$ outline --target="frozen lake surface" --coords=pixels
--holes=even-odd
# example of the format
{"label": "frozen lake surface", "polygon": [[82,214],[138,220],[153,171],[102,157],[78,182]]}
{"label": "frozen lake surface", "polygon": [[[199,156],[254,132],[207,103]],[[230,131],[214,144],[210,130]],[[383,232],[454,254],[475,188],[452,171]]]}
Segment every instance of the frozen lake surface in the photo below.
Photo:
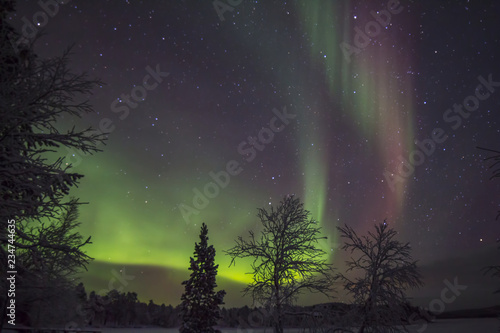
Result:
{"label": "frozen lake surface", "polygon": [[[438,320],[434,323],[428,324],[426,328],[424,325],[413,325],[408,329],[412,333],[450,333],[448,332],[458,333],[497,332],[500,327],[500,320],[493,318],[482,318],[480,319],[456,319]],[[177,333],[178,329],[150,329],[147,328],[143,329],[104,329],[102,333],[116,333],[120,332],[127,333],[137,332],[138,331],[142,333]],[[234,329],[222,329],[222,332],[227,333],[272,333],[272,329]],[[292,333],[309,332],[301,329],[286,329],[285,333]]]}

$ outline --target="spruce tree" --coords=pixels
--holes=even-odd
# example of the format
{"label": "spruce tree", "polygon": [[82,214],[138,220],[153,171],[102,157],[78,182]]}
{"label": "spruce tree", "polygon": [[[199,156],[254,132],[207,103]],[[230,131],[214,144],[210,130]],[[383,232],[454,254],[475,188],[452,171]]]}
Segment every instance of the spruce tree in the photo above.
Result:
{"label": "spruce tree", "polygon": [[[78,225],[76,213],[79,202],[69,196],[71,188],[77,187],[83,175],[73,171],[72,164],[75,154],[90,154],[100,151],[98,145],[104,143],[106,137],[100,130],[80,129],[69,125],[78,118],[96,111],[87,99],[102,83],[98,80],[89,79],[87,75],[73,72],[69,63],[70,51],[64,51],[61,56],[46,58],[38,57],[34,49],[37,38],[31,39],[16,30],[10,23],[9,17],[15,16],[15,0],[0,0],[0,270],[7,268],[9,251],[13,245],[18,252],[14,268],[18,273],[16,298],[22,291],[22,285],[30,286],[28,296],[48,291],[48,289],[34,288],[31,279],[38,283],[45,281],[36,274],[42,274],[52,282],[44,284],[60,291],[53,281],[72,282],[74,277],[68,277],[91,260],[83,251],[83,246],[90,243],[90,239],[85,240],[75,231]],[[1,278],[0,283],[0,332],[5,315],[7,279]],[[15,220],[14,240],[7,237],[7,222]],[[45,296],[44,301],[50,302]]]}
{"label": "spruce tree", "polygon": [[216,280],[218,265],[215,265],[215,250],[212,245],[208,246],[207,226],[204,222],[201,228],[200,239],[200,243],[195,243],[194,258],[190,257],[190,266],[189,270],[192,271],[189,280],[182,282],[185,287],[185,291],[181,298],[182,317],[183,321],[179,331],[182,333],[221,333],[212,327],[217,324],[217,320],[221,318],[219,306],[223,304],[223,299],[226,292],[222,290],[215,293],[215,288],[217,287]]}

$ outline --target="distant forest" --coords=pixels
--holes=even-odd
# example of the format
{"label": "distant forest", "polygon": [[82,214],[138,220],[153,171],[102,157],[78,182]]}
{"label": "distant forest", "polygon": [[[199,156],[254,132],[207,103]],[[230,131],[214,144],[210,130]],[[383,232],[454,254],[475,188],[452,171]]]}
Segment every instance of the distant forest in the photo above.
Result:
{"label": "distant forest", "polygon": [[[260,231],[248,230],[248,235],[237,235],[232,248],[220,251],[231,258],[230,267],[243,258],[255,259],[248,272],[254,277],[242,292],[259,307],[224,308],[225,290],[219,290],[216,280],[218,267],[215,263],[216,248],[208,243],[208,226],[203,223],[192,257],[186,257],[186,266],[191,276],[180,285],[167,287],[185,289],[177,307],[139,301],[137,293],[112,290],[103,295],[87,291],[78,278],[93,260],[86,252],[92,241],[79,233],[80,219],[77,209],[84,203],[70,195],[72,189],[78,186],[84,175],[76,173],[71,159],[75,154],[90,155],[100,152],[109,132],[92,128],[77,130],[74,126],[62,130],[61,118],[67,122],[97,111],[87,98],[104,82],[72,71],[70,65],[71,47],[55,57],[43,58],[36,54],[34,45],[36,41],[9,24],[9,19],[15,12],[15,0],[0,0],[0,134],[0,255],[0,266],[7,278],[0,279],[0,313],[0,333],[4,326],[23,325],[34,328],[63,327],[70,329],[89,327],[179,327],[180,333],[220,333],[215,327],[237,327],[242,328],[273,327],[274,333],[283,333],[285,327],[347,331],[358,326],[360,332],[395,332],[407,324],[426,323],[434,318],[426,310],[410,305],[407,290],[423,288],[423,279],[409,243],[398,240],[398,232],[385,220],[377,224],[365,234],[358,234],[351,223],[336,227],[342,241],[342,250],[350,254],[345,272],[337,271],[319,244],[326,237],[319,223],[293,194],[285,194],[280,204],[258,208],[257,218],[260,222]],[[310,306],[297,306],[298,295],[316,293],[332,298],[339,282],[352,300],[351,304],[327,303]],[[492,163],[493,179],[500,178],[500,156],[498,151],[488,150],[496,154],[486,160]],[[500,265],[485,267],[484,273],[500,279]],[[454,290],[443,289],[441,293],[452,292],[458,297],[461,285]],[[444,301],[436,298],[436,304],[443,304],[433,312],[444,311]]]}
{"label": "distant forest", "polygon": [[[73,289],[69,289],[50,299],[50,304],[56,305],[59,311],[55,311],[54,306],[49,306],[44,302],[31,302],[18,308],[18,325],[29,324],[44,327],[60,326],[65,321],[68,328],[89,327],[154,327],[175,328],[180,326],[182,322],[182,313],[180,305],[176,306],[162,304],[158,305],[151,300],[147,303],[138,301],[138,295],[134,292],[120,292],[113,290],[102,296],[97,294],[93,291],[87,294],[81,282]],[[353,310],[353,305],[341,303],[326,303],[310,306],[293,306],[288,309],[284,318],[284,327],[301,327],[305,328],[329,326],[337,323],[344,316]],[[218,322],[220,327],[245,328],[267,327],[272,326],[272,315],[262,308],[244,306],[239,308],[221,308],[222,319]],[[408,320],[417,321],[430,320],[431,316],[416,307],[407,304]],[[418,317],[408,318],[415,313],[419,313]],[[36,318],[37,324],[31,321]]]}

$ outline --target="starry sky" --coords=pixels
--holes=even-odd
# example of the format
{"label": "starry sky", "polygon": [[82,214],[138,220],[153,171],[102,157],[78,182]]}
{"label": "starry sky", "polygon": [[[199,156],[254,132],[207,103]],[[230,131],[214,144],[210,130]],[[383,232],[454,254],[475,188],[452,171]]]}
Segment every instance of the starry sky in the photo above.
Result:
{"label": "starry sky", "polygon": [[[195,1],[71,0],[55,9],[50,0],[43,5],[31,0],[20,0],[9,22],[30,38],[34,30],[45,32],[35,47],[40,57],[59,56],[66,47],[74,45],[70,68],[104,81],[89,99],[97,112],[78,119],[62,119],[62,126],[93,127],[110,134],[102,153],[90,157],[74,151],[61,152],[85,178],[72,194],[90,203],[81,208],[81,234],[93,236],[87,253],[96,259],[81,277],[89,289],[104,292],[111,287],[138,292],[140,300],[177,305],[182,291],[180,282],[188,277],[187,269],[202,222],[208,224],[210,241],[217,250],[218,284],[227,291],[227,307],[252,303],[239,292],[249,279],[249,262],[241,261],[228,269],[229,259],[223,254],[239,235],[247,235],[249,230],[260,231],[256,208],[278,204],[283,195],[296,194],[329,238],[319,245],[327,252],[329,261],[341,270],[348,256],[341,251],[336,226],[348,224],[363,234],[385,219],[399,232],[399,240],[411,242],[414,258],[418,260],[427,286],[411,294],[417,304],[425,306],[440,295],[447,279],[468,286],[447,309],[497,305],[496,281],[480,273],[482,267],[498,263],[497,240],[500,236],[500,221],[494,221],[500,206],[500,182],[488,180],[491,174],[484,159],[490,155],[476,146],[500,150],[500,67],[498,63],[499,2],[491,1],[305,1]],[[316,297],[304,296],[304,304],[325,301]],[[346,299],[341,290],[336,300]]]}

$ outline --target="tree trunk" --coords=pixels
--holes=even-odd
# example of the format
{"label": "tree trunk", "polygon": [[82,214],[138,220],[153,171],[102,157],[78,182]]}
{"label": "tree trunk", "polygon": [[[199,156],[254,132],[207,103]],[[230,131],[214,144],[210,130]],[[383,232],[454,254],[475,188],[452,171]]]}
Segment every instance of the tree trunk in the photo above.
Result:
{"label": "tree trunk", "polygon": [[282,313],[282,310],[280,302],[278,301],[276,305],[276,313],[275,324],[274,333],[283,333]]}
{"label": "tree trunk", "polygon": [[276,310],[276,311],[274,323],[274,333],[283,333],[282,316],[281,302],[280,295],[280,286],[278,276],[275,271],[274,281],[275,293],[276,300],[275,298]]}
{"label": "tree trunk", "polygon": [[372,295],[370,295],[367,301],[363,307],[363,320],[360,328],[359,333],[364,333],[366,328],[370,326],[372,323],[371,324],[371,319],[372,299]]}
{"label": "tree trunk", "polygon": [[273,329],[274,333],[283,333],[283,330],[281,318],[279,316],[279,314],[277,320],[275,320],[274,331]]}

